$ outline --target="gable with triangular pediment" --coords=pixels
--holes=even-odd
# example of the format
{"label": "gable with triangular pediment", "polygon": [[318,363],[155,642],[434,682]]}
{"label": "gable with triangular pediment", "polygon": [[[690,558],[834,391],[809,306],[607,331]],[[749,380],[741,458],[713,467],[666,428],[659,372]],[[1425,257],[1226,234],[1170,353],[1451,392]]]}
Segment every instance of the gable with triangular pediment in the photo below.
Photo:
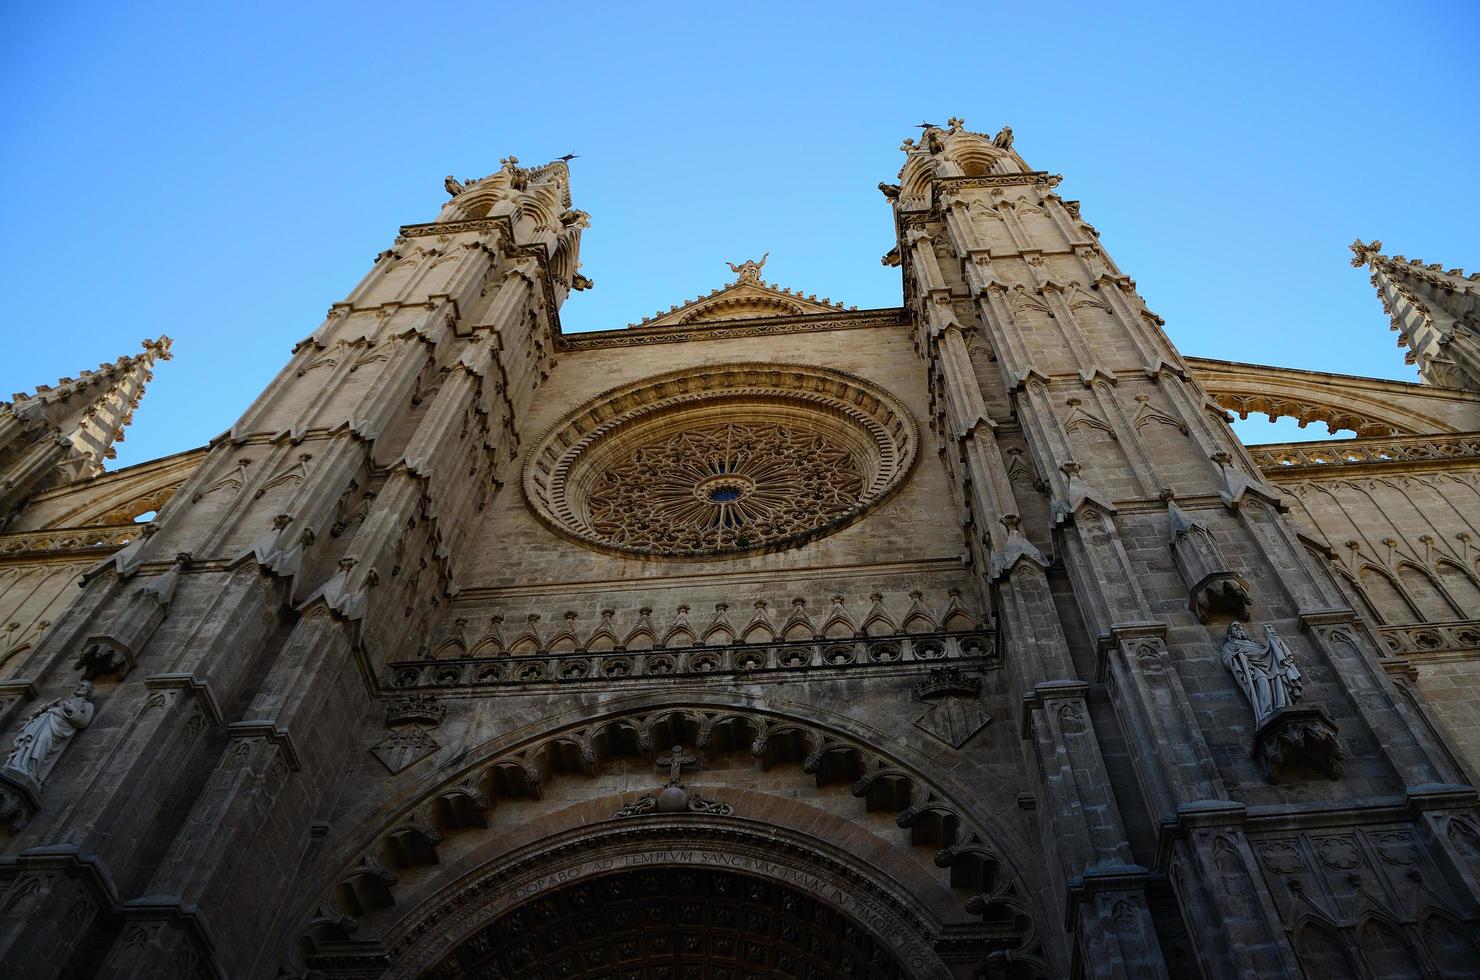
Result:
{"label": "gable with triangular pediment", "polygon": [[727,263],[738,276],[734,282],[650,316],[629,326],[644,327],[690,325],[708,322],[827,313],[832,313],[849,308],[838,302],[778,286],[764,281],[760,274],[766,260],[764,255],[760,261],[748,260],[739,264]]}

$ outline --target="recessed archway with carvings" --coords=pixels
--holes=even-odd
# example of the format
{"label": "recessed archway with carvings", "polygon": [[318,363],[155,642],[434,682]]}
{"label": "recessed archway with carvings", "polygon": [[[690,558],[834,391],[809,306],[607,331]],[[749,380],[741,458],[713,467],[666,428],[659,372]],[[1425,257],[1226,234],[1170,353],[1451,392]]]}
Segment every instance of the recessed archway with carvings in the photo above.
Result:
{"label": "recessed archway with carvings", "polygon": [[[371,962],[390,963],[386,977],[479,975],[491,957],[499,963],[495,976],[545,976],[508,971],[524,955],[497,942],[501,923],[524,906],[584,883],[601,892],[623,874],[684,869],[709,877],[686,880],[693,896],[715,888],[715,871],[762,884],[766,902],[804,901],[827,926],[797,937],[806,944],[848,940],[822,959],[800,955],[775,922],[729,938],[753,944],[764,976],[971,976],[991,956],[1008,977],[1047,977],[1058,955],[1041,924],[1042,869],[1018,867],[1022,829],[989,815],[1001,810],[910,753],[887,755],[824,717],[804,720],[741,703],[659,707],[642,697],[589,722],[554,726],[534,741],[490,747],[475,763],[444,771],[353,835],[323,871],[327,883],[297,935],[302,967],[361,977]],[[732,976],[731,946],[700,939],[688,959],[675,946],[681,906],[668,902],[666,917],[622,948],[580,939],[562,926],[547,937],[562,963],[589,956],[610,964],[613,976]],[[875,973],[849,972],[864,952]],[[578,893],[552,899],[562,910]],[[646,887],[629,875],[625,890]],[[680,966],[700,972],[650,972]],[[664,807],[673,792],[681,805]]]}

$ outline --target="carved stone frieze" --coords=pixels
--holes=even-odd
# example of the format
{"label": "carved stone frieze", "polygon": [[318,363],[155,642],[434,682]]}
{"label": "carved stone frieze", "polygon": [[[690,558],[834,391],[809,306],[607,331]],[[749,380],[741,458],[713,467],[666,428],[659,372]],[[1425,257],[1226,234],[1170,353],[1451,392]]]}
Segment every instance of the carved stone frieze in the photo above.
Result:
{"label": "carved stone frieze", "polygon": [[1462,655],[1480,652],[1480,619],[1464,622],[1385,626],[1380,629],[1380,636],[1388,650],[1397,655],[1428,654],[1439,656],[1447,654]]}
{"label": "carved stone frieze", "polygon": [[0,556],[19,557],[30,554],[45,555],[80,553],[106,553],[115,551],[137,539],[143,530],[143,525],[132,523],[111,527],[60,528],[54,530],[0,534]]}
{"label": "carved stone frieze", "polygon": [[383,683],[390,690],[477,688],[516,688],[548,684],[609,686],[613,681],[639,683],[650,678],[729,678],[738,675],[767,675],[779,680],[798,671],[856,671],[921,666],[945,660],[966,660],[979,668],[999,666],[989,633],[980,632],[926,635],[889,634],[864,638],[786,641],[760,644],[736,643],[723,646],[689,646],[644,650],[501,656],[394,662],[388,665]]}
{"label": "carved stone frieze", "polygon": [[1281,475],[1330,468],[1352,469],[1368,466],[1409,469],[1414,463],[1447,463],[1465,460],[1480,460],[1480,438],[1472,434],[1456,434],[1367,439],[1337,440],[1314,443],[1273,444],[1253,447],[1251,453],[1256,463],[1269,475],[1278,479]]}
{"label": "carved stone frieze", "polygon": [[729,340],[782,335],[901,326],[906,322],[902,310],[883,309],[781,317],[759,317],[736,322],[719,322],[690,325],[654,327],[636,327],[616,330],[587,332],[562,335],[561,342],[563,349],[575,351],[718,340]]}

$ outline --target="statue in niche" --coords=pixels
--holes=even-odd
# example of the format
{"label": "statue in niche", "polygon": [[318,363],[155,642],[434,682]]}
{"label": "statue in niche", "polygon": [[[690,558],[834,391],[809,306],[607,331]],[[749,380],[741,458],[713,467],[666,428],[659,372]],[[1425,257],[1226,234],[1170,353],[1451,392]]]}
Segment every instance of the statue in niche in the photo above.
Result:
{"label": "statue in niche", "polygon": [[3,768],[18,772],[40,783],[44,781],[68,743],[80,730],[88,727],[95,714],[95,707],[89,699],[93,691],[92,681],[82,680],[70,697],[56,699],[41,707],[28,718],[14,742]]}
{"label": "statue in niche", "polygon": [[1255,725],[1250,754],[1271,783],[1284,783],[1319,777],[1338,779],[1341,775],[1346,754],[1337,740],[1338,727],[1319,706],[1298,706],[1303,693],[1303,677],[1289,648],[1271,625],[1266,625],[1264,645],[1250,638],[1241,623],[1235,621],[1228,626],[1221,652],[1222,661],[1243,690],[1253,710]]}
{"label": "statue in niche", "polygon": [[1293,706],[1302,696],[1303,679],[1290,650],[1271,625],[1265,625],[1266,643],[1262,646],[1248,636],[1241,623],[1235,621],[1228,626],[1222,648],[1222,661],[1244,691],[1254,711],[1256,725],[1261,724],[1276,711]]}

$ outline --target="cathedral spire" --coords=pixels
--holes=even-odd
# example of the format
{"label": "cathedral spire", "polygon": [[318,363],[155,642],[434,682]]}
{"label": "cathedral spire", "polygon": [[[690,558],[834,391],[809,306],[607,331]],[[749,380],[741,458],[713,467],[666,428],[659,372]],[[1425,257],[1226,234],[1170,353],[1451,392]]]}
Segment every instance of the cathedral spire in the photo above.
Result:
{"label": "cathedral spire", "polygon": [[40,385],[31,393],[16,393],[10,402],[0,402],[0,527],[4,526],[31,494],[58,484],[96,475],[103,470],[104,460],[114,457],[113,443],[120,441],[144,392],[156,361],[170,359],[171,339],[165,335],[156,340],[144,340],[142,352],[99,365],[96,370],[83,370],[77,378],[63,377],[54,386]]}
{"label": "cathedral spire", "polygon": [[1480,391],[1480,272],[1466,277],[1462,269],[1444,269],[1439,263],[1425,264],[1422,260],[1382,254],[1380,240],[1365,244],[1359,239],[1351,245],[1353,267],[1369,267],[1372,272],[1371,280],[1402,346],[1408,348],[1407,362],[1417,364],[1422,379],[1429,384]]}

